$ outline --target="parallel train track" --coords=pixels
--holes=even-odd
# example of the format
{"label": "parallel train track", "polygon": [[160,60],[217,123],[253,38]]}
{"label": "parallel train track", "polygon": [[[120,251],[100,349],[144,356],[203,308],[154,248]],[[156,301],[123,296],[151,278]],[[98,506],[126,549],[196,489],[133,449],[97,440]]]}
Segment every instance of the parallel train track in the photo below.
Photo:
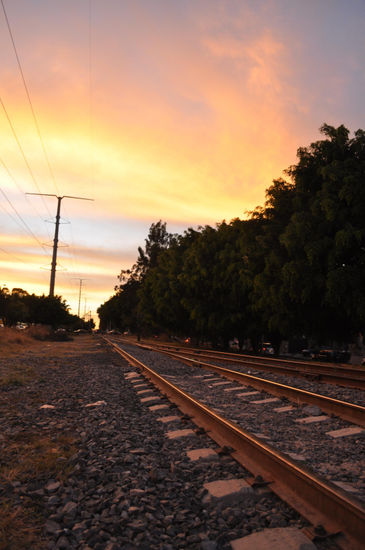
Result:
{"label": "parallel train track", "polygon": [[305,377],[305,378],[352,388],[361,389],[365,390],[365,369],[360,367],[323,363],[314,363],[302,361],[246,355],[235,353],[221,352],[204,349],[197,349],[174,345],[146,341],[146,345],[149,345],[157,350],[173,351],[182,354],[186,357],[193,357],[201,359],[208,359],[223,362],[239,364],[261,370],[288,375]]}
{"label": "parallel train track", "polygon": [[323,525],[328,533],[335,535],[336,543],[345,549],[360,550],[363,546],[363,539],[365,532],[365,510],[361,503],[331,483],[323,480],[307,469],[299,466],[298,463],[252,434],[242,429],[189,395],[147,366],[112,342],[106,339],[113,349],[131,364],[140,369],[145,376],[199,426],[208,432],[210,437],[220,445],[233,448],[232,456],[252,473],[255,479],[261,478],[270,484],[270,489],[310,521],[313,527],[313,535],[318,524]]}
{"label": "parallel train track", "polygon": [[[248,385],[257,389],[279,397],[283,397],[297,404],[304,403],[318,407],[322,410],[356,424],[365,427],[365,407],[361,406],[297,388],[271,381],[265,379],[231,370],[227,369],[208,363],[202,362],[182,355],[159,349],[158,351],[164,353],[177,360],[189,365],[215,372],[220,375],[228,379],[236,381],[246,386]],[[149,349],[153,350],[155,348],[148,346],[139,346],[145,349]]]}

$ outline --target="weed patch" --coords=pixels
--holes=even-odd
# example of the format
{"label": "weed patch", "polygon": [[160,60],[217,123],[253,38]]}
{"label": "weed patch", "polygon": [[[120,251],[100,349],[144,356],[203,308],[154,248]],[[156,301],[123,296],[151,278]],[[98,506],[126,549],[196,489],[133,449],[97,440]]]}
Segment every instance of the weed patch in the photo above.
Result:
{"label": "weed patch", "polygon": [[46,547],[41,540],[41,532],[44,521],[37,507],[29,502],[21,506],[9,499],[5,499],[0,506],[0,550],[40,550]]}
{"label": "weed patch", "polygon": [[8,482],[18,481],[22,483],[36,479],[41,480],[56,477],[61,480],[70,473],[70,468],[68,464],[68,460],[76,451],[73,438],[66,435],[61,435],[54,439],[44,436],[41,437],[37,434],[28,433],[24,434],[22,433],[12,437],[9,437],[7,442],[5,452],[0,465],[0,478]]}
{"label": "weed patch", "polygon": [[[69,475],[72,469],[68,459],[76,452],[73,438],[63,434],[54,439],[46,436],[41,437],[35,433],[27,432],[8,437],[3,449],[0,464],[0,483],[5,486],[15,482],[25,485],[29,482],[43,484],[51,478],[56,478],[61,481]],[[24,496],[20,497],[11,492],[0,504],[0,550],[41,550],[46,547],[42,539],[42,533],[45,520],[42,503]]]}
{"label": "weed patch", "polygon": [[36,372],[33,368],[17,365],[12,365],[1,371],[0,372],[0,389],[5,390],[22,386],[26,385],[28,383],[36,377]]}

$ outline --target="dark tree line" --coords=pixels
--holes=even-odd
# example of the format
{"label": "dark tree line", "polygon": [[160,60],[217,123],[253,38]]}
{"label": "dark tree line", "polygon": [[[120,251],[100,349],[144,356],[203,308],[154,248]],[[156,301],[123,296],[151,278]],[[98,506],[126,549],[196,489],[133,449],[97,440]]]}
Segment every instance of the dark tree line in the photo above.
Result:
{"label": "dark tree line", "polygon": [[281,339],[307,338],[318,343],[348,341],[365,328],[365,133],[359,129],[351,139],[344,125],[337,128],[324,124],[320,130],[325,138],[297,151],[298,162],[286,171],[287,180],[278,179],[267,189],[265,206],[256,208],[246,220],[235,219],[228,223],[224,221],[213,227],[207,226],[185,231],[183,235],[170,235],[161,221],[151,225],[144,249],[139,248],[139,255],[134,267],[121,273],[115,295],[102,305],[98,311],[102,328],[111,327],[138,333],[163,331],[171,334],[186,335],[224,345],[235,335],[241,342],[249,337],[254,347],[263,336],[277,345]]}
{"label": "dark tree line", "polygon": [[0,318],[5,326],[9,327],[14,326],[19,322],[48,325],[54,328],[64,327],[65,328],[93,328],[94,324],[87,323],[75,315],[70,314],[68,304],[59,296],[51,297],[43,295],[39,296],[31,294],[20,288],[14,288],[11,292],[5,287],[0,288]]}

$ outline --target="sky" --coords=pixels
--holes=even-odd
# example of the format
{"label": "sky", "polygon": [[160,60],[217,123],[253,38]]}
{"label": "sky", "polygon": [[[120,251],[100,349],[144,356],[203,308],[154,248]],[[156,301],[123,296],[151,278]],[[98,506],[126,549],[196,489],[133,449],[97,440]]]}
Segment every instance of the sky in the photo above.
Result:
{"label": "sky", "polygon": [[[168,232],[183,233],[184,229],[244,217],[257,206],[264,206],[266,189],[295,161],[297,149],[321,138],[319,127],[325,122],[334,126],[343,124],[352,132],[365,127],[365,0],[138,0],[0,0],[0,285],[48,295],[57,196],[74,196],[93,200],[62,199],[55,293],[67,301],[73,313],[97,317],[96,309],[113,295],[119,271],[132,265],[152,223],[166,220]],[[56,196],[42,197],[25,193],[51,194]]]}

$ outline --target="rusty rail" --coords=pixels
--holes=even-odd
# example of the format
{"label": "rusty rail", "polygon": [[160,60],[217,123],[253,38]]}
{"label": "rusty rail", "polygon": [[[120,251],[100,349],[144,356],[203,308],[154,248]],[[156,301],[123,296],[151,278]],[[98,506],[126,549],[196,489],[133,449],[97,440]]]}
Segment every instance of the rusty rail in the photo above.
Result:
{"label": "rusty rail", "polygon": [[365,528],[365,510],[360,502],[348,497],[346,493],[329,482],[323,480],[285,455],[216,413],[164,378],[110,341],[104,338],[112,347],[119,354],[131,364],[139,368],[147,378],[185,413],[191,416],[193,421],[208,432],[210,437],[220,445],[225,445],[234,449],[232,456],[255,476],[260,476],[270,483],[270,489],[309,520],[313,526],[322,525],[328,533],[337,534],[337,542],[346,550],[359,550],[363,548]]}
{"label": "rusty rail", "polygon": [[[365,428],[365,407],[332,398],[304,390],[260,378],[255,376],[242,373],[223,368],[212,364],[202,362],[167,351],[159,349],[159,353],[164,353],[177,360],[189,365],[207,370],[213,371],[223,376],[228,379],[234,380],[244,385],[249,385],[255,388],[279,397],[284,397],[297,404],[302,403],[318,406],[322,410]],[[138,346],[147,349],[154,349],[148,346]]]}
{"label": "rusty rail", "polygon": [[158,344],[155,343],[147,345],[160,350],[174,350],[177,352],[183,352],[185,356],[191,356],[231,363],[241,364],[247,367],[293,376],[299,376],[333,384],[365,390],[365,370],[360,368],[354,368],[345,366],[331,365],[320,363],[312,364],[307,362],[295,361],[284,359],[261,357],[206,350],[202,350],[187,348],[166,344]]}

